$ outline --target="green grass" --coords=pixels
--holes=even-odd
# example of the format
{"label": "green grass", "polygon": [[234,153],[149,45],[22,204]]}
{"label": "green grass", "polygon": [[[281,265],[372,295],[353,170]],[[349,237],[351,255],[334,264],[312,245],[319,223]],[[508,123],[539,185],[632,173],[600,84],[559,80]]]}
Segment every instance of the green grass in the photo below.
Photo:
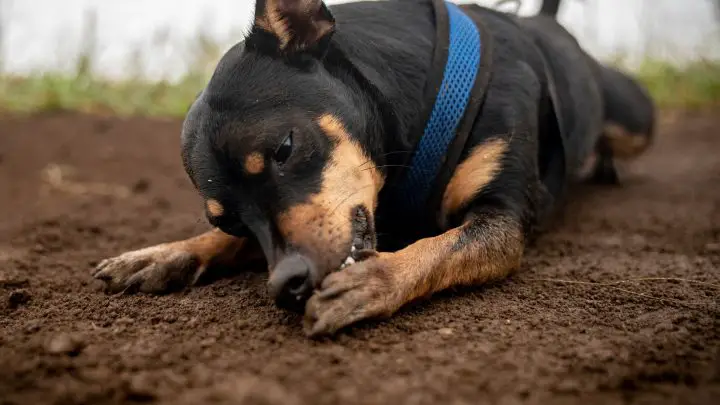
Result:
{"label": "green grass", "polygon": [[[151,82],[140,79],[113,82],[96,78],[90,72],[91,61],[80,60],[76,75],[60,74],[39,74],[26,77],[0,75],[0,109],[21,112],[40,112],[73,111],[109,113],[123,115],[167,116],[182,117],[195,96],[202,89],[208,78],[206,73],[191,73],[176,82]],[[681,68],[664,62],[646,61],[635,70],[635,74],[647,87],[660,107],[691,109],[720,106],[720,61],[700,61]]]}
{"label": "green grass", "polygon": [[176,83],[160,82],[152,82],[141,80],[112,81],[102,80],[87,76],[72,76],[56,74],[43,74],[27,77],[0,77],[0,109],[18,112],[42,112],[75,111],[118,114],[123,115],[170,116],[182,116],[206,82],[206,78],[201,74],[189,75]]}
{"label": "green grass", "polygon": [[678,107],[692,109],[707,107],[720,107],[720,61],[698,61],[681,68],[670,64],[651,61],[644,61],[635,74],[647,88],[659,105],[669,107]]}
{"label": "green grass", "polygon": [[[150,81],[143,79],[139,68],[144,64],[139,49],[129,57],[128,64],[131,79],[120,81],[106,80],[93,75],[97,52],[97,16],[95,10],[90,10],[85,15],[80,53],[74,58],[74,70],[70,73],[41,73],[24,76],[0,74],[0,110],[26,113],[72,111],[126,115],[182,117],[207,82],[216,62],[222,56],[222,47],[209,36],[201,34],[186,43],[183,51],[187,52],[187,62],[194,68],[178,81]],[[154,45],[164,45],[168,39],[168,32],[158,31],[153,40]],[[3,32],[0,24],[0,38]]]}

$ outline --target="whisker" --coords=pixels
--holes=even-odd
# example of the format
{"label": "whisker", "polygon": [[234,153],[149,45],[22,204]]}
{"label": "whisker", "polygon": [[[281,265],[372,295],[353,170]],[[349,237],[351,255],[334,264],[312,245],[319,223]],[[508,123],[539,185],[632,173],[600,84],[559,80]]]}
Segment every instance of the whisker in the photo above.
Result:
{"label": "whisker", "polygon": [[337,205],[328,215],[328,216],[332,216],[337,209],[345,202],[352,197],[362,190],[374,186],[372,185],[367,185],[357,189],[353,192],[351,193],[343,199]]}
{"label": "whisker", "polygon": [[[413,152],[411,151],[407,150],[409,151],[396,151],[384,153],[379,156],[381,157],[385,157],[398,154],[409,154]],[[373,162],[373,159],[368,159],[368,160],[359,165],[359,167],[363,166],[368,163]]]}
{"label": "whisker", "polygon": [[[401,164],[384,164],[386,165],[380,165],[375,167],[377,168],[396,167],[412,168],[411,167],[413,166]],[[368,169],[364,169],[362,170],[366,170]]]}
{"label": "whisker", "polygon": [[[376,166],[376,168],[380,168],[395,167],[401,167],[410,169],[413,166],[398,164],[387,164],[389,165],[384,165]],[[431,171],[429,170],[421,170],[422,173],[431,174]],[[366,169],[361,169],[364,171],[369,169],[371,168],[364,168]]]}

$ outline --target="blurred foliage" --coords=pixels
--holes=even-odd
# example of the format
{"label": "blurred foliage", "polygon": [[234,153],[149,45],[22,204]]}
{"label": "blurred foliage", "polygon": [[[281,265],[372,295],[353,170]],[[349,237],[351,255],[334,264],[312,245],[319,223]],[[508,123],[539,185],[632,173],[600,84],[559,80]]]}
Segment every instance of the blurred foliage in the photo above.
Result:
{"label": "blurred foliage", "polygon": [[[139,49],[132,53],[128,61],[128,79],[117,81],[104,79],[95,73],[97,50],[97,11],[92,9],[86,12],[79,52],[74,61],[74,68],[69,72],[46,72],[22,76],[10,74],[0,74],[0,109],[24,113],[70,111],[107,114],[181,117],[185,114],[197,95],[204,87],[223,51],[221,47],[207,35],[202,33],[185,44],[185,59],[192,69],[179,79],[171,82],[165,80],[151,81],[143,77],[143,59]],[[169,32],[160,31],[153,36],[152,43],[156,49],[168,44]]]}
{"label": "blurred foliage", "polygon": [[[205,85],[222,53],[222,49],[206,35],[200,35],[188,43],[186,59],[193,68],[178,80],[171,82],[165,80],[151,81],[143,77],[143,61],[139,50],[131,55],[127,72],[131,78],[119,81],[103,79],[94,73],[96,49],[96,17],[93,11],[86,16],[82,47],[74,63],[74,71],[70,73],[46,72],[22,76],[0,73],[0,110],[29,113],[40,112],[75,111],[107,114],[181,117],[185,114],[197,95]],[[156,34],[154,45],[161,46],[167,39],[167,33]]]}
{"label": "blurred foliage", "polygon": [[[203,62],[203,68],[188,74],[178,81],[172,82],[163,81],[153,82],[138,78],[124,81],[110,81],[97,78],[91,72],[91,63],[84,55],[77,65],[76,74],[45,73],[23,77],[4,75],[0,76],[0,108],[13,111],[30,112],[75,111],[129,115],[170,116],[180,117],[184,115],[198,93],[206,83],[209,76],[208,64]],[[680,67],[667,63],[648,60],[632,71],[647,87],[660,107],[693,109],[707,107],[720,107],[720,61],[700,61]]]}
{"label": "blurred foliage", "polygon": [[0,78],[0,108],[21,112],[38,112],[75,111],[98,113],[110,113],[122,115],[178,116],[184,115],[197,94],[207,81],[203,75],[188,75],[176,83],[143,81],[138,79],[123,81],[108,81],[96,79],[90,76],[70,76],[50,73],[26,77],[5,76]]}
{"label": "blurred foliage", "polygon": [[640,65],[635,74],[647,88],[659,105],[669,107],[693,108],[712,107],[720,107],[720,61],[699,61],[680,67],[668,63],[646,60]]}
{"label": "blurred foliage", "polygon": [[[185,43],[187,53],[184,59],[193,69],[178,81],[149,81],[143,77],[143,61],[139,49],[131,55],[127,72],[130,78],[122,81],[111,81],[100,78],[95,71],[97,51],[98,20],[96,10],[92,9],[85,12],[81,48],[74,62],[74,73],[41,73],[23,76],[2,73],[2,65],[0,60],[0,110],[27,112],[77,111],[127,115],[171,116],[180,117],[184,115],[198,93],[204,87],[223,51],[222,47],[208,35],[202,34]],[[660,61],[648,59],[635,69],[624,69],[640,79],[647,87],[659,106],[671,108],[685,108],[720,107],[720,61],[698,61],[682,66]],[[160,31],[152,39],[153,47],[162,47],[168,44],[169,32]],[[621,67],[628,66],[621,54],[606,62]],[[0,14],[0,45],[3,35],[3,21]],[[242,37],[239,33],[231,33],[230,38]]]}

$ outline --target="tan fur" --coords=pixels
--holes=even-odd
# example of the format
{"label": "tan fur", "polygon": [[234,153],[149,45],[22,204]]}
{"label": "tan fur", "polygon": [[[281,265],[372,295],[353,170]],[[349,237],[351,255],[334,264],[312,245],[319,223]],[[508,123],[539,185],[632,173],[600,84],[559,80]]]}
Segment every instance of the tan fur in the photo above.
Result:
{"label": "tan fur", "polygon": [[269,23],[268,19],[264,16],[257,16],[255,20],[255,25],[263,30],[268,32],[271,33],[273,32],[272,28]]}
{"label": "tan fur", "polygon": [[208,199],[206,202],[206,207],[207,211],[211,216],[215,217],[219,217],[223,215],[224,211],[224,207],[217,200],[213,199]]}
{"label": "tan fur", "polygon": [[630,132],[622,126],[612,122],[607,122],[604,127],[604,131],[603,135],[607,140],[614,157],[623,159],[627,159],[635,157],[639,155],[647,149],[650,145],[650,138],[649,134],[635,133]]}
{"label": "tan fur", "polygon": [[[274,35],[278,38],[280,50],[286,50],[290,44],[294,40],[292,27],[290,27],[288,16],[284,15],[281,9],[278,7],[277,0],[267,0],[265,7],[265,13],[261,16],[256,16],[255,23],[256,26]],[[331,31],[335,27],[332,23],[325,21],[309,21],[308,27],[313,30],[313,35],[305,40],[311,43],[316,41]],[[295,18],[300,18],[311,19],[314,10],[319,6],[318,1],[306,0],[297,5],[291,7],[300,7],[296,9],[291,9]],[[308,43],[295,43],[292,50],[299,50],[308,46]]]}
{"label": "tan fur", "polygon": [[585,179],[589,178],[593,175],[599,159],[597,152],[593,151],[584,159],[582,165],[578,169],[576,175],[575,173],[576,178],[581,179]]}
{"label": "tan fur", "polygon": [[174,249],[187,252],[192,253],[198,258],[203,265],[207,265],[211,262],[221,264],[231,264],[236,256],[247,246],[248,242],[247,238],[239,238],[226,234],[218,229],[214,229],[199,235],[185,240],[174,242],[170,244]]}
{"label": "tan fur", "polygon": [[507,142],[502,139],[494,139],[476,146],[469,155],[456,169],[445,190],[442,202],[440,222],[442,226],[446,227],[447,217],[460,209],[473,198],[486,186],[492,181],[501,169],[502,159],[508,147]]}
{"label": "tan fur", "polygon": [[253,152],[248,155],[245,159],[244,164],[245,171],[249,174],[255,175],[260,173],[265,169],[265,163],[264,158],[262,154],[258,152]]}
{"label": "tan fur", "polygon": [[133,288],[146,293],[156,293],[166,291],[178,283],[194,285],[212,264],[240,267],[256,259],[262,259],[262,251],[246,238],[237,238],[215,229],[185,240],[160,244],[129,252],[102,261],[95,269],[94,277],[105,281],[108,291],[118,292]]}
{"label": "tan fur", "polygon": [[266,31],[275,35],[278,39],[280,43],[280,48],[284,49],[292,39],[289,27],[286,20],[279,11],[275,0],[266,0],[265,13],[263,16],[257,16],[255,21],[256,25]]}
{"label": "tan fur", "polygon": [[364,205],[372,214],[377,206],[377,196],[383,184],[383,178],[371,159],[363,152],[359,144],[353,140],[338,117],[327,114],[317,118],[317,123],[334,144],[329,160],[323,171],[320,191],[309,198],[308,202],[294,206],[279,216],[278,226],[282,234],[291,245],[299,246],[322,266],[337,266],[349,252],[352,236],[351,209],[358,205]]}
{"label": "tan fur", "polygon": [[506,217],[498,216],[489,218],[481,232],[483,236],[478,240],[463,242],[458,241],[468,224],[455,228],[435,237],[423,239],[395,253],[386,256],[385,266],[392,277],[395,290],[402,295],[397,301],[400,306],[409,302],[455,286],[474,285],[503,278],[519,267],[524,251],[524,239],[520,224]]}

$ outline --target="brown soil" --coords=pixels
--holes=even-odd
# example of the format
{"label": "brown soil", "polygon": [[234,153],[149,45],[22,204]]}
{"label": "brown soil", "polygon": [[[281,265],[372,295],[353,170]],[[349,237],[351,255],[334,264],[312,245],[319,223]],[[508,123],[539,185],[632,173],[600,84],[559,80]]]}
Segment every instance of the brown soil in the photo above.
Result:
{"label": "brown soil", "polygon": [[246,273],[182,293],[160,296],[109,296],[98,290],[89,275],[92,265],[102,258],[154,243],[189,236],[206,229],[199,198],[194,193],[179,163],[179,122],[60,114],[52,116],[0,117],[0,404],[113,404],[125,402],[248,404],[353,404],[590,403],[708,404],[720,398],[720,121],[715,113],[665,117],[656,147],[625,171],[623,187],[584,187],[557,229],[545,235],[529,253],[524,270],[498,285],[446,294],[403,311],[392,320],[354,328],[331,341],[309,341],[303,335],[298,317],[274,308],[266,295],[263,272]]}

